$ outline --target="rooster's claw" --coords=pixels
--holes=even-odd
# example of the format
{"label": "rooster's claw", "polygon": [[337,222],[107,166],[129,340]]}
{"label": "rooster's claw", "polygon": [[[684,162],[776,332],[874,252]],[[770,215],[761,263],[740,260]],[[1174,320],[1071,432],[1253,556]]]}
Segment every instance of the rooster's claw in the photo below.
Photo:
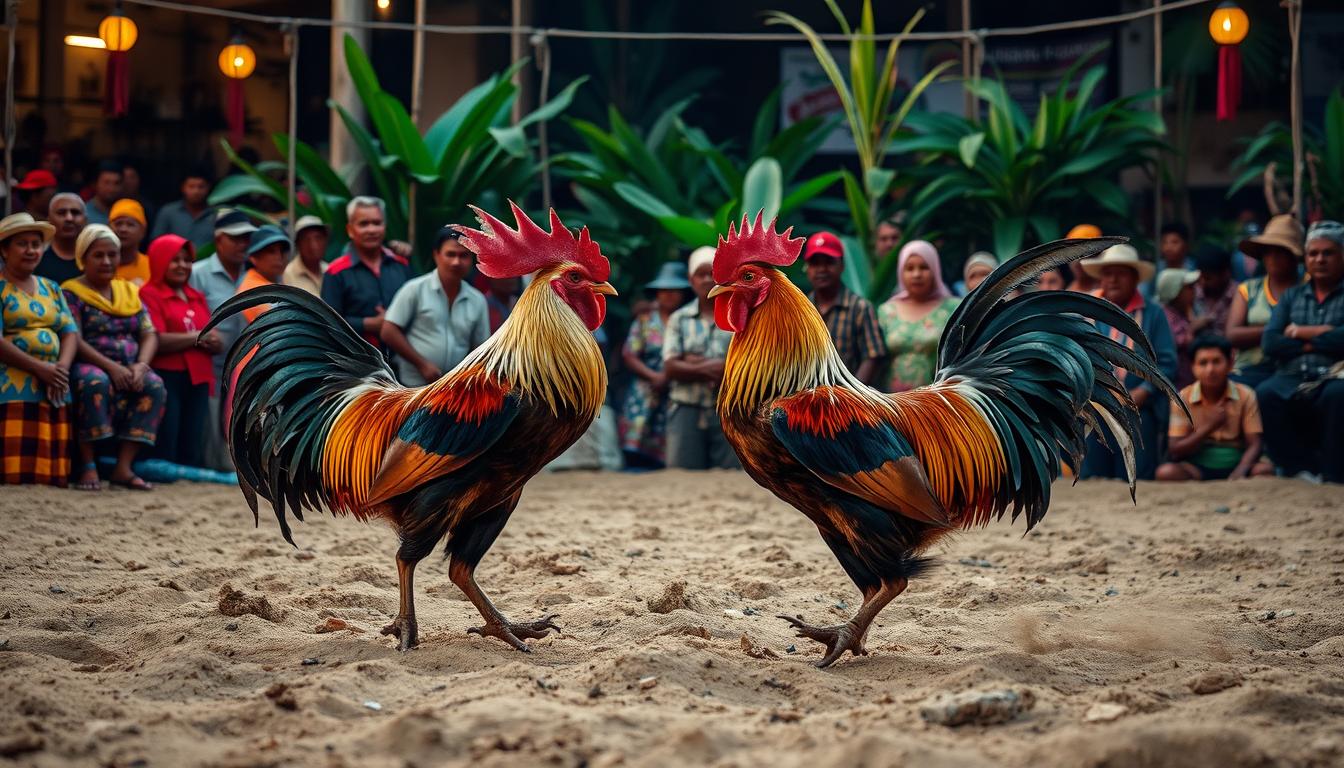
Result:
{"label": "rooster's claw", "polygon": [[393,636],[399,638],[399,651],[409,651],[418,645],[418,628],[414,618],[399,616],[382,629],[380,634]]}
{"label": "rooster's claw", "polygon": [[514,623],[502,619],[489,621],[483,627],[472,627],[467,630],[467,634],[475,634],[485,637],[494,637],[507,643],[520,652],[530,653],[532,649],[522,639],[537,639],[546,637],[552,629],[558,634],[562,633],[561,628],[553,622],[557,615],[549,614],[535,621]]}
{"label": "rooster's claw", "polygon": [[864,647],[862,634],[850,623],[823,627],[812,626],[804,622],[801,616],[793,617],[779,614],[778,618],[788,621],[800,637],[808,638],[825,645],[827,649],[827,655],[814,666],[825,668],[836,662],[847,650],[855,656],[869,655]]}

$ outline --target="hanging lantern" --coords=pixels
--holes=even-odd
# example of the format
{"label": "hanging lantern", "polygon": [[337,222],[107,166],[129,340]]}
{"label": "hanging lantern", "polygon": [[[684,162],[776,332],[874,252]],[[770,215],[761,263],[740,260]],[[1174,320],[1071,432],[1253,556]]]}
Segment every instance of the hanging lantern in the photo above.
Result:
{"label": "hanging lantern", "polygon": [[256,65],[256,55],[252,48],[244,43],[240,35],[235,35],[230,44],[225,47],[219,55],[218,64],[221,71],[228,79],[228,97],[227,114],[231,141],[235,146],[240,145],[243,139],[245,124],[244,79],[252,75]]}
{"label": "hanging lantern", "polygon": [[138,35],[137,25],[122,13],[119,1],[110,15],[103,19],[99,26],[99,35],[108,53],[106,72],[104,111],[107,115],[114,117],[124,116],[128,112],[129,102],[129,73],[128,52],[136,42]]}
{"label": "hanging lantern", "polygon": [[1219,46],[1218,61],[1217,117],[1219,121],[1235,119],[1241,95],[1241,58],[1238,46],[1246,37],[1249,31],[1249,19],[1246,12],[1232,2],[1222,2],[1215,10],[1209,20],[1209,31],[1212,38]]}

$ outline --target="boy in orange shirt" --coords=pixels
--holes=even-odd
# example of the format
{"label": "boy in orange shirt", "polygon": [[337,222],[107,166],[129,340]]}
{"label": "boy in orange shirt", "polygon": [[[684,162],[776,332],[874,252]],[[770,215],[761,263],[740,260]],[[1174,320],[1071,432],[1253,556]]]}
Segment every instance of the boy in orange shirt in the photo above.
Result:
{"label": "boy in orange shirt", "polygon": [[1169,425],[1169,461],[1158,467],[1155,478],[1162,481],[1175,481],[1233,479],[1273,474],[1272,464],[1261,458],[1263,429],[1255,391],[1249,387],[1229,380],[1233,353],[1230,343],[1221,336],[1205,335],[1194,340],[1190,351],[1195,382],[1181,390],[1180,395],[1194,418],[1192,427],[1177,403],[1172,403]]}

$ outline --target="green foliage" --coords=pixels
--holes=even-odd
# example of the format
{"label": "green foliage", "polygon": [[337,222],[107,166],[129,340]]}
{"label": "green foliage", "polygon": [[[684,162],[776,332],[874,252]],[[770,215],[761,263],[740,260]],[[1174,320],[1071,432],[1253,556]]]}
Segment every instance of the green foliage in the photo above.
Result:
{"label": "green foliage", "polygon": [[615,107],[609,108],[606,129],[587,120],[569,119],[585,150],[556,157],[555,166],[570,179],[574,195],[585,210],[577,218],[585,222],[614,262],[614,284],[624,293],[637,288],[657,271],[660,264],[683,250],[716,243],[720,233],[726,232],[729,222],[764,208],[766,215],[796,221],[802,208],[816,204],[818,196],[841,180],[840,171],[799,180],[800,169],[825,140],[835,123],[813,117],[775,133],[780,95],[778,89],[767,97],[756,116],[751,142],[743,156],[710,140],[702,130],[685,124],[682,115],[692,101],[688,98],[661,113],[646,132],[632,127]]}
{"label": "green foliage", "polygon": [[[1344,217],[1344,89],[1337,88],[1327,101],[1322,125],[1303,125],[1303,154],[1307,170],[1304,174],[1302,193],[1309,206],[1307,213],[1329,218]],[[1228,192],[1228,198],[1244,187],[1260,183],[1268,164],[1274,163],[1276,180],[1282,188],[1292,190],[1292,139],[1290,127],[1282,122],[1274,122],[1265,126],[1256,137],[1246,140],[1244,152],[1233,162],[1233,170],[1239,174]]]}
{"label": "green foliage", "polygon": [[[857,38],[850,42],[849,77],[847,81],[825,43],[812,27],[788,13],[774,11],[767,14],[766,23],[791,26],[807,38],[821,67],[836,90],[856,145],[861,174],[859,179],[844,171],[845,194],[857,237],[872,261],[876,227],[879,219],[879,204],[889,190],[895,173],[883,167],[888,152],[892,151],[891,141],[925,89],[955,62],[943,62],[924,75],[898,105],[895,92],[899,38],[889,43],[881,68],[877,68],[876,40]],[[852,28],[834,0],[825,1],[844,34],[875,35],[875,27],[871,0],[864,0],[858,28]],[[908,34],[923,16],[922,8],[907,23],[903,33]]]}
{"label": "green foliage", "polygon": [[[383,90],[368,59],[350,35],[345,36],[346,64],[373,129],[368,129],[337,103],[329,101],[358,146],[371,192],[386,201],[388,237],[422,244],[431,241],[435,232],[446,223],[471,221],[468,203],[493,211],[503,209],[506,198],[520,199],[534,188],[539,167],[526,128],[564,113],[584,79],[576,79],[543,106],[511,125],[508,121],[518,90],[510,79],[526,61],[520,61],[467,92],[421,135],[401,102]],[[345,205],[353,195],[347,181],[310,146],[300,141],[295,148],[298,179],[310,202],[297,206],[297,215],[316,214],[331,228],[333,253],[345,245]],[[223,179],[211,194],[210,203],[225,203],[250,194],[269,197],[281,205],[288,205],[286,186],[271,175],[276,166],[254,167],[240,159],[225,142],[224,149],[242,174]],[[288,135],[277,133],[272,137],[282,157],[288,154]],[[428,254],[417,251],[417,268],[427,269]],[[416,232],[409,232],[413,200]]]}
{"label": "green foliage", "polygon": [[[1071,70],[1053,94],[1042,94],[1035,119],[1028,119],[1001,82],[986,80],[967,83],[966,87],[986,107],[986,118],[970,120],[951,114],[911,113],[905,121],[909,129],[893,142],[890,151],[914,153],[918,164],[904,172],[903,182],[912,184],[910,219],[914,231],[941,233],[954,248],[967,253],[976,248],[990,248],[1003,259],[1019,252],[1025,245],[1057,239],[1072,225],[1084,221],[1122,226],[1129,216],[1129,199],[1117,182],[1119,173],[1127,168],[1151,167],[1164,147],[1162,119],[1157,114],[1133,105],[1150,103],[1153,93],[1141,93],[1093,107],[1090,102],[1106,71],[1100,66],[1086,71],[1074,86]],[[891,265],[883,264],[878,272],[889,273]]]}

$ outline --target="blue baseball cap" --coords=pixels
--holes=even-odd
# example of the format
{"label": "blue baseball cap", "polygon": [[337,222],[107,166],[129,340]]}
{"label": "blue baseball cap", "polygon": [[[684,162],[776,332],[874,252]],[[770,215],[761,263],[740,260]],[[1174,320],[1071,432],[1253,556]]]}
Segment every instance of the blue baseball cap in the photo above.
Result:
{"label": "blue baseball cap", "polygon": [[292,248],[291,242],[285,233],[278,226],[268,224],[257,229],[252,233],[247,251],[248,256],[254,255],[271,245],[277,243],[282,243],[287,251]]}

